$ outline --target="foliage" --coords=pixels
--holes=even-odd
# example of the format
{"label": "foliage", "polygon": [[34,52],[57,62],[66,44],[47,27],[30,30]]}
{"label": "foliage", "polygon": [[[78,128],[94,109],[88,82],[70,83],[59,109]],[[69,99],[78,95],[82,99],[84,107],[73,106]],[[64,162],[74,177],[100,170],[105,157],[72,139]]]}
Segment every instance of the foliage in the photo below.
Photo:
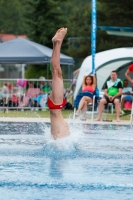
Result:
{"label": "foliage", "polygon": [[[99,26],[111,26],[132,27],[133,8],[131,0],[120,0],[122,1],[116,0],[111,0],[113,1],[107,0],[98,0],[97,7],[97,22]],[[97,52],[98,52],[114,48],[125,47],[132,47],[133,42],[133,38],[129,37],[125,37],[109,35],[104,31],[98,30],[97,33]]]}
{"label": "foliage", "polygon": [[[85,57],[91,54],[91,0],[66,0],[68,1],[62,0],[16,0],[12,1],[6,0],[0,0],[0,32],[18,34],[27,34],[30,39],[34,41],[42,44],[52,48],[52,44],[51,39],[57,29],[61,27],[68,27],[68,33],[63,44],[62,48],[62,52],[74,57],[76,62],[75,69],[78,68]],[[97,0],[97,22],[98,26],[113,26],[132,27],[133,9],[133,5],[132,0]],[[124,37],[109,35],[104,31],[97,29],[97,46],[96,51],[98,52],[114,48],[123,47],[132,47],[133,42],[133,38],[129,37]],[[46,76],[46,67],[40,66],[34,67],[32,66],[28,68],[26,76],[29,78],[38,77],[43,74]]]}
{"label": "foliage", "polygon": [[68,44],[66,49],[64,52],[69,55],[75,58],[75,68],[80,67],[80,64],[87,55],[90,54],[91,48],[90,49],[91,25],[91,14],[90,16],[91,8],[91,1],[89,0],[83,0],[85,1],[78,0],[77,0],[70,1],[66,1],[66,4],[64,4],[64,10],[65,14],[67,17],[67,24],[68,32],[67,36],[68,40]]}
{"label": "foliage", "polygon": [[[61,0],[27,0],[27,4],[29,7],[25,14],[26,18],[26,24],[27,24],[29,28],[27,30],[28,37],[32,40],[36,42],[52,48],[52,43],[51,39],[53,35],[54,36],[56,30],[60,28],[60,27],[64,27],[65,22],[65,18],[63,15],[63,11],[60,6],[63,1]],[[29,78],[34,75],[34,77],[44,74],[45,77],[46,75],[46,67],[40,66],[36,67],[33,66],[28,69],[26,76]]]}
{"label": "foliage", "polygon": [[[29,66],[27,71],[26,72],[25,77],[28,78],[37,78],[37,79],[41,76],[45,76],[46,78],[47,74],[47,64],[43,65],[31,65]],[[50,71],[48,66],[48,73]],[[50,76],[47,77],[50,78],[51,78],[51,74]]]}
{"label": "foliage", "polygon": [[[71,4],[75,5],[70,14],[69,15],[70,20],[68,21],[68,25],[71,36],[72,39],[72,37],[76,37],[78,38],[74,40],[74,39],[69,42],[68,48],[66,52],[70,55],[72,56],[81,63],[83,59],[87,56],[91,54],[91,38],[90,40],[91,34],[91,2],[93,1],[82,1],[82,5],[78,0],[76,0]],[[131,27],[132,25],[133,8],[132,1],[130,0],[125,1],[125,0],[120,1],[118,0],[97,0],[97,24],[100,26],[122,26],[122,27],[126,26]],[[124,37],[118,36],[108,35],[105,31],[97,30],[97,39],[96,46],[97,44],[96,51],[99,52],[113,48],[126,47],[131,47],[133,42],[133,38],[129,37]]]}
{"label": "foliage", "polygon": [[0,33],[4,33],[18,34],[24,34],[24,27],[25,29],[23,13],[24,9],[24,6],[22,5],[20,0],[12,0],[14,1],[8,0],[0,0]]}
{"label": "foliage", "polygon": [[28,9],[25,15],[26,17],[26,23],[28,24],[29,28],[27,31],[29,38],[30,38],[36,42],[40,43],[47,46],[52,47],[51,36],[53,36],[54,35],[56,30],[64,25],[63,11],[61,10],[60,5],[62,2],[62,0],[27,0],[27,3],[29,7],[29,11]]}
{"label": "foliage", "polygon": [[121,27],[128,26],[132,26],[133,7],[133,5],[132,0],[120,0],[122,1],[116,0],[98,0],[98,7],[97,5],[98,11],[98,16],[97,14],[98,21],[98,25],[111,26],[123,26]]}

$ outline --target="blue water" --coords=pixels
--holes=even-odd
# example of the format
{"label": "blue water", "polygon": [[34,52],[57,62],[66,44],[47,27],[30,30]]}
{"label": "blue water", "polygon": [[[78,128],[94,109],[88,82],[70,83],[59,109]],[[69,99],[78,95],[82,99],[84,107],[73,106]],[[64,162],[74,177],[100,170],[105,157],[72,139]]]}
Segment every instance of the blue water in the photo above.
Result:
{"label": "blue water", "polygon": [[79,200],[132,200],[133,198],[133,128],[129,126],[101,125],[74,125],[70,124],[72,134],[71,137],[55,141],[51,138],[49,124],[35,123],[20,123],[2,122],[0,125],[0,199],[3,200]]}

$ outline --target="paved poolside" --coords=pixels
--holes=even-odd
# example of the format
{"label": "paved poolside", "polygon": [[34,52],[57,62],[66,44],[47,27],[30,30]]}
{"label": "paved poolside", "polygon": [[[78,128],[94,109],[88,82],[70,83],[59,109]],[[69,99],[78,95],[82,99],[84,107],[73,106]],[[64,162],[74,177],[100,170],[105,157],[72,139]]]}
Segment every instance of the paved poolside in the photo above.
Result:
{"label": "paved poolside", "polygon": [[[70,122],[68,123],[73,123],[88,124],[108,124],[123,125],[130,125],[130,120],[122,120],[119,122],[118,122],[115,120],[111,121],[113,122],[105,121],[94,121],[96,120],[92,121],[90,120],[82,121],[79,119],[66,119],[66,121]],[[29,118],[21,117],[17,118],[11,117],[0,117],[0,122],[43,122],[50,123],[50,118]]]}

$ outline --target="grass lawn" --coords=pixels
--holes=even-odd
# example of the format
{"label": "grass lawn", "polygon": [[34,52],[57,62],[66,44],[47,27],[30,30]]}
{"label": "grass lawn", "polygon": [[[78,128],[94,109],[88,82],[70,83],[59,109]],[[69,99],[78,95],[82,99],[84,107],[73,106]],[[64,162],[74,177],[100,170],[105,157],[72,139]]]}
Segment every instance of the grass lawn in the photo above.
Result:
{"label": "grass lawn", "polygon": [[[48,110],[42,111],[35,111],[27,110],[23,111],[17,110],[8,110],[10,111],[3,113],[1,110],[0,115],[0,117],[19,117],[38,118],[40,116],[42,118],[49,118],[50,116],[50,112]],[[73,110],[63,110],[62,113],[64,118],[71,118],[72,120],[73,114]],[[116,117],[115,112],[114,114],[108,113],[103,113],[103,115],[102,119],[107,119],[105,120],[114,119],[115,121]],[[130,120],[130,114],[120,117],[122,121],[123,120]],[[89,120],[91,116],[89,115],[87,115],[87,117]],[[97,115],[94,115],[94,117],[95,119]]]}
{"label": "grass lawn", "polygon": [[[26,117],[33,118],[38,118],[40,116],[42,118],[49,118],[50,116],[50,112],[48,110],[42,111],[35,111],[27,110],[23,111],[17,110],[8,110],[10,111],[3,113],[1,110],[0,115],[0,117],[17,117],[15,118],[20,117],[24,117],[28,118]],[[64,110],[62,111],[63,115],[64,118],[68,118],[69,116],[73,114],[73,110],[69,111],[71,110]]]}

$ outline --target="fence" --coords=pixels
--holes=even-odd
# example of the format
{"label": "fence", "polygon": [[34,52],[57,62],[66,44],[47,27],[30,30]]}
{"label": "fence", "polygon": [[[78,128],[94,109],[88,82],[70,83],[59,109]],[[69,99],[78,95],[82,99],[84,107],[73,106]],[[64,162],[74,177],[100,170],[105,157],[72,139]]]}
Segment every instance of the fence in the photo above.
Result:
{"label": "fence", "polygon": [[[43,79],[0,79],[0,109],[2,109],[8,111],[8,109],[12,109],[23,110],[25,109],[36,110],[40,109],[41,110],[47,109],[47,100],[49,95],[52,88],[52,80],[46,80],[42,78]],[[72,79],[64,79],[64,95],[72,104],[73,94],[73,87]]]}

